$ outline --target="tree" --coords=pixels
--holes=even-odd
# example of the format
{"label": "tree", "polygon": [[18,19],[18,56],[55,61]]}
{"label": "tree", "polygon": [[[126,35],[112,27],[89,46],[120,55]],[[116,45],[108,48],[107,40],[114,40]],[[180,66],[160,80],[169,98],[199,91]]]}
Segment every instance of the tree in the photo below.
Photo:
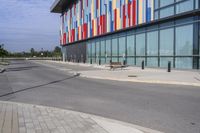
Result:
{"label": "tree", "polygon": [[34,48],[31,48],[30,52],[32,57],[35,55],[35,51]]}
{"label": "tree", "polygon": [[61,53],[61,48],[58,46],[56,46],[54,50],[55,53]]}
{"label": "tree", "polygon": [[53,52],[53,55],[57,57],[60,57],[62,53],[61,50],[62,49],[58,46],[56,46]]}
{"label": "tree", "polygon": [[3,43],[0,47],[0,57],[3,57],[8,56],[9,52],[8,54],[8,50],[7,52],[3,47]]}

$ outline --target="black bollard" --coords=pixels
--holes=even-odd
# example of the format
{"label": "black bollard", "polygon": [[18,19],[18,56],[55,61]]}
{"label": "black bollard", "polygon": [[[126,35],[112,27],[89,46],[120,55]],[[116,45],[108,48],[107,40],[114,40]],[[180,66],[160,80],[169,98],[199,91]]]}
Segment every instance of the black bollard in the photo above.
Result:
{"label": "black bollard", "polygon": [[92,64],[92,59],[90,59],[90,64]]}
{"label": "black bollard", "polygon": [[99,65],[101,65],[101,59],[99,59]]}
{"label": "black bollard", "polygon": [[126,65],[126,60],[123,60],[123,65]]}
{"label": "black bollard", "polygon": [[142,70],[144,70],[144,61],[142,61]]}
{"label": "black bollard", "polygon": [[169,61],[168,64],[168,72],[171,72],[171,61]]}

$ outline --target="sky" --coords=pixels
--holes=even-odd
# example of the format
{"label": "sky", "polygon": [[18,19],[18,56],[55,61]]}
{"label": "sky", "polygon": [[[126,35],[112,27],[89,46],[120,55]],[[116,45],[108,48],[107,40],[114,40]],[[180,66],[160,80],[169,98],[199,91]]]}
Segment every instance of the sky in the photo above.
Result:
{"label": "sky", "polygon": [[55,0],[0,0],[0,44],[4,44],[5,48],[9,51],[11,52],[15,52],[30,51],[31,48],[34,48],[36,50],[41,50],[42,48],[45,50],[53,50],[55,46],[59,46],[59,32],[60,18],[60,14],[58,14],[50,13],[50,8],[54,1]]}

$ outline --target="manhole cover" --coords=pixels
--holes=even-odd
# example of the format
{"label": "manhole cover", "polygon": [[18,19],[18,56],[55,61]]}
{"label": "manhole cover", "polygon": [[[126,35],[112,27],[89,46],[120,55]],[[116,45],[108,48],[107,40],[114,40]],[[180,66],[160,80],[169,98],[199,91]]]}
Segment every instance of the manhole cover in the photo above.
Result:
{"label": "manhole cover", "polygon": [[128,75],[128,77],[137,77],[137,75]]}

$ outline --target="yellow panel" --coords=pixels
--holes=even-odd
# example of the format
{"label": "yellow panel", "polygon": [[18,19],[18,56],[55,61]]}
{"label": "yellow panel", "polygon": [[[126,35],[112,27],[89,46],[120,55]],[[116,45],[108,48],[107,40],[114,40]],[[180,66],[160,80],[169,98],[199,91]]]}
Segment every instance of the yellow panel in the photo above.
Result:
{"label": "yellow panel", "polygon": [[93,26],[94,30],[94,37],[96,35],[97,31],[96,27],[97,25],[97,21],[98,20],[94,19],[94,28]]}
{"label": "yellow panel", "polygon": [[142,21],[143,15],[142,17],[143,13],[143,3],[142,5],[143,0],[139,0],[139,24],[143,23],[142,22]]}
{"label": "yellow panel", "polygon": [[120,15],[120,10],[121,9],[117,8],[117,29],[120,29],[120,22],[121,24]]}
{"label": "yellow panel", "polygon": [[92,21],[94,18],[94,11],[93,13],[94,5],[94,0],[92,0],[91,7],[91,15]]}
{"label": "yellow panel", "polygon": [[116,0],[113,0],[112,2],[113,6],[112,4],[113,10],[116,9]]}

